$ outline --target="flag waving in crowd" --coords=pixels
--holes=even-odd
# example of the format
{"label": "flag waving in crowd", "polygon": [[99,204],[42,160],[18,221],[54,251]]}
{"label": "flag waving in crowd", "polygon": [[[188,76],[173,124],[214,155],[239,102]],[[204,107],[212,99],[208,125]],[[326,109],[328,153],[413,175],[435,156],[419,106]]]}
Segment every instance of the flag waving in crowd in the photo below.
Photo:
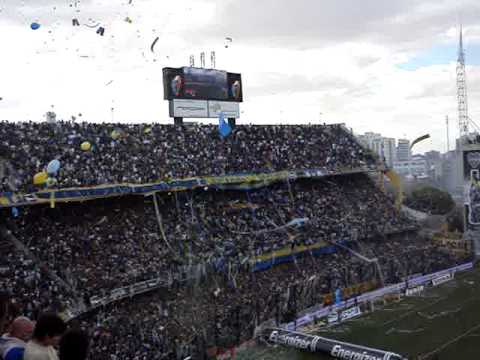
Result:
{"label": "flag waving in crowd", "polygon": [[231,132],[232,130],[230,126],[225,120],[225,116],[223,112],[221,112],[219,116],[219,132],[222,138],[224,138],[228,136]]}

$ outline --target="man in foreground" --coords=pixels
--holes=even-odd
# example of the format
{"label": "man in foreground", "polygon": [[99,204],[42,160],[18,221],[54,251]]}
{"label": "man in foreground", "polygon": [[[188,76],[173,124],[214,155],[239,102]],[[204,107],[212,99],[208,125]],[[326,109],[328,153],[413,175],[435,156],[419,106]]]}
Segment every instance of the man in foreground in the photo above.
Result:
{"label": "man in foreground", "polygon": [[24,355],[26,344],[31,338],[34,327],[34,323],[29,319],[25,317],[17,317],[11,324],[9,333],[4,334],[0,339],[0,359],[5,360],[22,360]]}

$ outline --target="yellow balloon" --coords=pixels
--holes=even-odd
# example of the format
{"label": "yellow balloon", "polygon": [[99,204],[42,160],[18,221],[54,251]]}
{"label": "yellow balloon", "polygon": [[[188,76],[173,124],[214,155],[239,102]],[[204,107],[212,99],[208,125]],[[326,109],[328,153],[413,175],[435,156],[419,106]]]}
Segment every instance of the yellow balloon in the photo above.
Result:
{"label": "yellow balloon", "polygon": [[33,181],[34,185],[44,185],[48,178],[48,176],[47,172],[43,171],[44,172],[40,172],[34,175]]}
{"label": "yellow balloon", "polygon": [[85,151],[89,151],[91,148],[91,144],[87,141],[86,141],[82,143],[81,146],[81,150]]}
{"label": "yellow balloon", "polygon": [[113,130],[111,134],[111,136],[114,140],[118,140],[116,139],[120,138],[121,135],[120,131],[116,130]]}

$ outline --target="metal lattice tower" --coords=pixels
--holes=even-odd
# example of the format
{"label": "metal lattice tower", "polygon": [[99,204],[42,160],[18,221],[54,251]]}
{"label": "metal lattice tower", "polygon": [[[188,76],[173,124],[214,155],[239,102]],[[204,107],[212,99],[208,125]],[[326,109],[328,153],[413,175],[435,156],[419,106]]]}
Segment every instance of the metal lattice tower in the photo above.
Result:
{"label": "metal lattice tower", "polygon": [[460,138],[467,136],[469,132],[468,103],[467,92],[466,76],[465,63],[465,55],[463,47],[463,31],[461,26],[460,28],[460,33],[458,54],[457,67],[457,92],[458,108],[459,124]]}

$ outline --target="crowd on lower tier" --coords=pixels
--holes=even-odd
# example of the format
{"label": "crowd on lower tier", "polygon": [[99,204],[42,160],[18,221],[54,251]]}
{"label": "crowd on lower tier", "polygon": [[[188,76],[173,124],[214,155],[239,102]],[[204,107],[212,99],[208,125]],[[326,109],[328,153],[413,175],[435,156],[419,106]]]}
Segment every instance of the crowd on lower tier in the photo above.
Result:
{"label": "crowd on lower tier", "polygon": [[[107,305],[70,322],[72,328],[84,328],[91,340],[90,359],[112,359],[119,360],[142,359],[207,359],[214,348],[230,348],[253,337],[256,326],[268,320],[275,324],[289,322],[295,319],[301,311],[314,305],[331,305],[336,289],[353,288],[357,290],[342,293],[342,299],[355,298],[361,290],[367,290],[383,281],[385,285],[402,281],[411,276],[447,268],[467,260],[452,255],[430,240],[420,238],[414,233],[372,238],[362,242],[352,242],[348,247],[340,248],[333,254],[314,255],[309,252],[297,257],[295,261],[276,266],[266,271],[253,272],[248,270],[207,274],[202,279],[184,284],[174,283],[169,287]],[[373,263],[363,260],[354,253],[362,251],[365,256],[376,256],[380,261],[383,277],[378,277],[378,270]],[[17,315],[23,310],[16,307]],[[357,283],[366,285],[356,288]]]}
{"label": "crowd on lower tier", "polygon": [[[357,143],[352,134],[340,125],[249,126],[236,126],[228,137],[222,139],[216,126],[191,125],[181,126],[150,124],[102,124],[69,122],[43,123],[28,122],[14,123],[2,121],[0,125],[0,167],[5,167],[0,192],[8,190],[30,192],[40,189],[32,184],[34,175],[46,169],[49,162],[55,159],[60,161],[60,170],[52,176],[55,187],[77,187],[121,183],[150,183],[172,178],[221,175],[247,172],[252,173],[320,168],[324,167],[330,170],[350,169],[375,164],[375,159]],[[86,142],[87,147],[82,150]]]}
{"label": "crowd on lower tier", "polygon": [[[284,264],[262,272],[240,272],[232,274],[212,275],[207,281],[178,288],[174,286],[170,291],[162,290],[107,306],[101,310],[82,319],[81,325],[91,330],[93,341],[92,353],[94,359],[109,355],[118,360],[129,359],[184,359],[188,356],[199,360],[213,347],[228,348],[250,339],[254,334],[255,326],[269,320],[277,324],[293,321],[300,311],[317,304],[331,304],[333,294],[337,288],[347,288],[360,283],[378,285],[379,279],[374,264],[365,262],[346,250],[340,250],[334,254],[315,256],[307,255],[297,258],[295,262]],[[414,274],[420,274],[447,268],[465,260],[455,257],[427,240],[410,234],[410,238],[400,237],[385,239],[379,238],[371,239],[361,246],[368,248],[365,253],[378,252],[385,284],[397,283]],[[352,248],[360,251],[359,245],[352,244]],[[356,297],[358,293],[352,292],[348,297]],[[397,254],[394,250],[404,249]]]}
{"label": "crowd on lower tier", "polygon": [[[128,360],[133,359],[204,359],[213,347],[230,347],[252,337],[255,327],[265,321],[285,322],[294,320],[300,311],[317,304],[330,304],[334,291],[360,284],[379,286],[398,282],[413,274],[427,273],[450,267],[467,259],[444,250],[436,243],[415,235],[415,223],[396,210],[391,200],[378,190],[366,174],[280,182],[263,188],[246,191],[221,191],[214,188],[163,194],[142,198],[130,197],[58,205],[54,208],[37,206],[20,209],[17,215],[4,210],[0,216],[1,240],[8,256],[2,256],[1,263],[0,293],[11,294],[15,301],[11,306],[17,314],[34,318],[46,310],[60,312],[67,304],[101,295],[117,287],[156,277],[171,279],[163,288],[107,305],[73,320],[71,326],[86,328],[91,339],[90,359]],[[254,265],[277,256],[281,250],[290,256],[289,262],[258,270]],[[330,246],[331,253],[319,254],[316,248]],[[379,267],[367,259],[378,258]],[[356,297],[355,291],[344,296]]]}
{"label": "crowd on lower tier", "polygon": [[58,204],[54,210],[48,206],[23,208],[17,218],[11,215],[5,220],[13,235],[54,272],[84,296],[98,296],[113,289],[154,278],[170,278],[172,274],[197,265],[201,266],[200,271],[250,264],[252,259],[286,249],[293,251],[299,247],[353,240],[404,230],[415,224],[396,210],[389,199],[375,187],[367,175],[357,175],[332,177],[321,180],[304,180],[293,182],[281,182],[268,187],[250,191],[230,191],[204,190],[157,195],[158,215],[152,197],[132,197],[73,204]]}
{"label": "crowd on lower tier", "polygon": [[53,279],[48,274],[45,268],[41,266],[18,249],[16,249],[13,243],[9,239],[5,238],[5,234],[0,234],[0,293],[11,294],[18,294],[21,296],[16,296],[12,305],[26,316],[33,317],[37,317],[40,311],[46,311],[61,312],[71,305],[71,294],[63,288]]}

